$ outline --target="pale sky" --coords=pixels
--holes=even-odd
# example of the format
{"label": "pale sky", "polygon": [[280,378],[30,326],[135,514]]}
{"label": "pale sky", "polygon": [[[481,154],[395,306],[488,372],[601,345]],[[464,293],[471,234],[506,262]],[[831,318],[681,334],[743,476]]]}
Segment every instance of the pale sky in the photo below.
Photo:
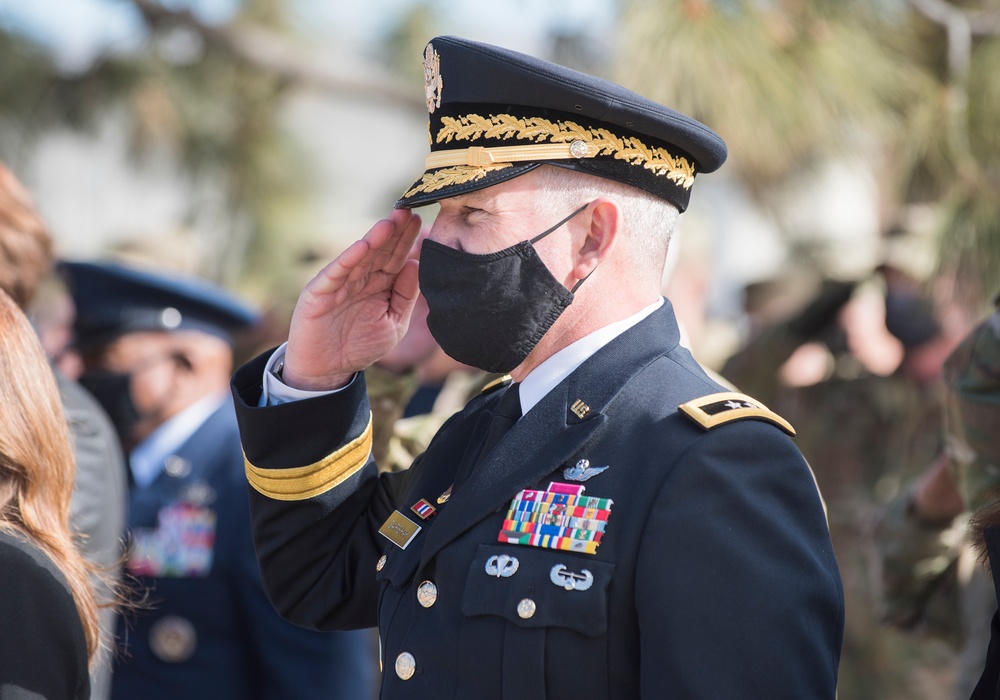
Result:
{"label": "pale sky", "polygon": [[[127,53],[142,41],[143,24],[138,14],[127,0],[0,0],[0,25],[30,35],[50,48],[61,66],[70,70],[83,68],[102,50]],[[473,39],[502,44],[517,50],[534,52],[552,27],[580,30],[596,36],[606,36],[614,21],[616,0],[496,0],[488,3],[439,0],[431,4],[439,18],[433,34],[457,34]],[[322,40],[325,36],[353,43],[362,43],[377,36],[389,21],[407,11],[417,0],[367,0],[363,2],[330,0],[292,0],[293,22],[312,38]],[[225,22],[239,5],[239,0],[160,0],[167,7],[193,7],[207,23]]]}
{"label": "pale sky", "polygon": [[[110,117],[93,137],[63,130],[48,135],[36,146],[22,174],[57,238],[61,254],[90,255],[106,241],[172,230],[185,220],[192,192],[170,167],[132,169],[123,129]],[[386,122],[381,129],[395,138],[391,148],[405,155],[389,181],[351,171],[347,177],[334,166],[364,158],[327,137],[334,122],[348,131],[375,118],[392,120],[392,111],[364,109],[353,101],[330,101],[312,97],[290,105],[286,115],[308,142],[323,198],[315,205],[321,232],[335,239],[342,229],[354,237],[392,201],[393,187],[403,186],[406,172],[419,170],[425,150],[425,124],[419,120]],[[540,56],[547,36],[558,29],[613,45],[618,0],[429,0],[436,19],[429,35],[454,34]],[[128,53],[144,41],[144,25],[129,0],[0,0],[0,27],[27,34],[49,47],[63,68],[81,70],[100,52]],[[786,261],[773,222],[738,193],[723,172],[701,183],[690,212],[684,218],[683,239],[718,248],[710,258],[727,297],[750,275],[755,279],[772,273]],[[320,54],[328,41],[343,50],[366,45],[419,0],[289,0],[295,26]],[[195,7],[205,22],[222,23],[231,17],[241,0],[157,0],[170,8]],[[831,171],[820,192],[838,192],[839,171]],[[868,235],[875,229],[867,219],[854,223]],[[821,202],[810,201],[805,213],[822,211]],[[871,219],[877,206],[864,204],[862,214]],[[854,252],[867,248],[852,241]],[[829,200],[842,207],[843,197]]]}
{"label": "pale sky", "polygon": [[[17,164],[57,240],[61,253],[84,257],[111,241],[157,234],[187,220],[193,194],[170,161],[145,162],[138,170],[129,157],[128,139],[119,114],[107,116],[91,134],[60,128],[44,135]],[[403,187],[420,168],[426,147],[426,122],[417,117],[407,118],[355,99],[331,100],[304,93],[286,105],[284,114],[289,130],[309,145],[317,190],[324,193],[314,204],[321,227],[335,237],[334,225],[353,234],[394,200],[394,187]],[[28,35],[47,47],[65,70],[83,70],[101,52],[128,54],[144,42],[144,23],[129,0],[0,0],[0,26]],[[607,39],[614,20],[614,0],[491,0],[490,4],[455,0],[430,0],[437,20],[428,35],[455,34],[537,54],[552,29],[581,30],[588,36]],[[318,56],[340,55],[356,46],[360,53],[418,0],[288,0],[294,14],[292,22]],[[329,137],[333,123],[348,132],[376,119],[389,120],[381,129],[394,137],[392,149],[402,160],[388,182],[377,176],[344,175],[342,163],[364,160],[364,153],[345,155],[345,144]],[[207,23],[225,23],[238,8],[240,0],[159,0],[165,7],[193,7]]]}

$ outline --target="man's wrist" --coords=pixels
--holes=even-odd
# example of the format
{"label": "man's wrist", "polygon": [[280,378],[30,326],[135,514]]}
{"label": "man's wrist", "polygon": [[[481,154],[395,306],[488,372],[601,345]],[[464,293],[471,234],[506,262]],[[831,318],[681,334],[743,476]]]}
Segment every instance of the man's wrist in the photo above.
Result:
{"label": "man's wrist", "polygon": [[344,374],[338,374],[314,378],[304,377],[296,373],[283,362],[277,364],[279,373],[274,375],[281,383],[296,390],[314,392],[326,392],[337,391],[346,387],[357,373],[353,372]]}
{"label": "man's wrist", "polygon": [[326,395],[341,390],[352,383],[357,374],[350,374],[340,387],[329,389],[304,389],[290,383],[285,362],[286,343],[278,347],[268,361],[265,367],[262,379],[262,393],[258,406],[271,406]]}

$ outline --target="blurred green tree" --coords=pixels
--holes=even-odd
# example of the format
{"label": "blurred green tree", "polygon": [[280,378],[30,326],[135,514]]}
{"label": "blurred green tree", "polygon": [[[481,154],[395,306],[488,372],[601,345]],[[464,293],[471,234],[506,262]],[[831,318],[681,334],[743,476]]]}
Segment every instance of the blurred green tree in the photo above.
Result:
{"label": "blurred green tree", "polygon": [[1000,7],[996,0],[956,3],[939,0],[684,0],[662,3],[651,0],[626,0],[623,6],[618,80],[713,126],[731,146],[731,168],[762,200],[829,154],[866,154],[880,174],[887,207],[884,217],[887,230],[894,224],[900,207],[913,202],[929,202],[943,210],[940,238],[940,267],[957,275],[959,296],[972,306],[980,305],[994,290],[1000,259],[1000,134],[994,125],[1000,98],[999,45]]}
{"label": "blurred green tree", "polygon": [[36,136],[58,125],[86,129],[111,110],[125,111],[133,154],[138,160],[160,149],[175,154],[197,195],[189,202],[188,220],[211,219],[210,240],[202,241],[205,252],[201,273],[226,283],[252,279],[264,290],[286,269],[291,268],[310,241],[306,202],[311,182],[308,155],[283,127],[281,110],[297,89],[307,88],[338,96],[359,95],[416,110],[421,104],[418,91],[401,89],[395,80],[376,69],[348,72],[312,53],[291,27],[289,0],[243,0],[233,18],[222,25],[205,23],[195,11],[155,0],[120,0],[131,5],[142,17],[147,32],[139,50],[125,54],[103,54],[79,74],[61,72],[43,49],[11,31],[0,30],[0,102],[4,127],[16,136],[4,150],[25,150]]}
{"label": "blurred green tree", "polygon": [[[730,146],[731,163],[727,166],[765,205],[819,162],[831,156],[865,157],[879,176],[886,234],[900,223],[909,204],[929,205],[939,213],[936,279],[955,282],[945,294],[977,316],[1000,284],[1000,136],[995,119],[1000,110],[1000,4],[995,0],[952,2],[942,0],[725,0],[628,0],[623,7],[618,80],[702,120],[720,133]],[[953,655],[938,644],[880,626],[876,580],[864,554],[867,528],[857,504],[874,504],[874,496],[860,483],[851,497],[827,501],[845,588],[847,618],[838,694],[843,700],[951,697]],[[820,256],[793,245],[797,264],[819,267]],[[832,406],[845,395],[832,389],[826,401]],[[821,427],[834,436],[845,427],[830,423]],[[822,451],[815,458],[803,447],[806,456],[822,466]]]}

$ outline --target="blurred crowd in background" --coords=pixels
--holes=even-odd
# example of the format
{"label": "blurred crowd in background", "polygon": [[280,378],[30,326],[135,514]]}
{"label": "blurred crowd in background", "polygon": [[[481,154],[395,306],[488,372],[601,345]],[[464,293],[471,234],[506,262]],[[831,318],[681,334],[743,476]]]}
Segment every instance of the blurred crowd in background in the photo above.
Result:
{"label": "blurred crowd in background", "polygon": [[[183,1],[91,0],[94,10],[126,18],[130,41],[95,39],[92,50],[68,60],[44,23],[59,23],[59,0],[43,0],[28,14],[0,4],[0,158],[27,187],[53,241],[52,259],[108,260],[181,278],[201,277],[242,296],[261,313],[253,327],[235,336],[235,363],[283,341],[298,289],[387,209],[421,166],[424,119],[417,60],[428,37],[450,31],[520,49],[615,80],[710,125],[727,141],[732,157],[720,176],[700,186],[680,224],[663,282],[697,360],[792,422],[824,497],[845,589],[847,616],[839,698],[967,698],[982,668],[994,599],[988,576],[964,549],[964,520],[949,511],[907,525],[913,493],[945,454],[946,360],[991,309],[1000,285],[1000,50],[1000,3],[995,0],[776,0],[680,0],[666,4],[626,0],[584,3],[574,19],[563,2],[512,1],[469,9],[444,0],[370,3],[365,32],[352,32],[352,18],[330,19],[305,0]],[[444,356],[423,325],[417,311],[406,341],[369,373],[377,446],[383,468],[404,469],[447,416],[491,378]],[[80,379],[86,363],[74,333],[75,307],[64,280],[54,273],[42,283],[27,310],[53,366],[68,380]],[[914,527],[929,537],[927,547],[911,547]]]}

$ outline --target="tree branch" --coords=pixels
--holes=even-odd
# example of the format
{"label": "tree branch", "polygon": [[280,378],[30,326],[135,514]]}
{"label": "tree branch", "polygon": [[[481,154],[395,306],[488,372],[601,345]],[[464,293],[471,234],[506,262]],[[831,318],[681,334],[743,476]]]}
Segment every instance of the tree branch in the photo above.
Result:
{"label": "tree branch", "polygon": [[984,10],[971,10],[958,7],[945,0],[909,0],[910,4],[919,12],[932,21],[944,27],[948,35],[948,52],[949,68],[953,79],[963,80],[970,61],[972,36],[987,36],[1000,34],[1000,12]]}
{"label": "tree branch", "polygon": [[326,92],[386,100],[402,107],[423,111],[425,106],[418,91],[406,88],[393,78],[372,65],[354,64],[346,68],[304,52],[285,39],[267,30],[230,24],[217,27],[205,24],[189,10],[173,10],[166,8],[154,0],[129,0],[140,12],[150,27],[178,26],[194,31],[207,43],[247,63],[290,82],[309,86]]}
{"label": "tree branch", "polygon": [[978,36],[1000,34],[1000,13],[988,10],[974,10],[957,7],[946,0],[909,0],[910,4],[927,17],[936,23],[944,25],[959,19],[968,23],[972,34]]}

